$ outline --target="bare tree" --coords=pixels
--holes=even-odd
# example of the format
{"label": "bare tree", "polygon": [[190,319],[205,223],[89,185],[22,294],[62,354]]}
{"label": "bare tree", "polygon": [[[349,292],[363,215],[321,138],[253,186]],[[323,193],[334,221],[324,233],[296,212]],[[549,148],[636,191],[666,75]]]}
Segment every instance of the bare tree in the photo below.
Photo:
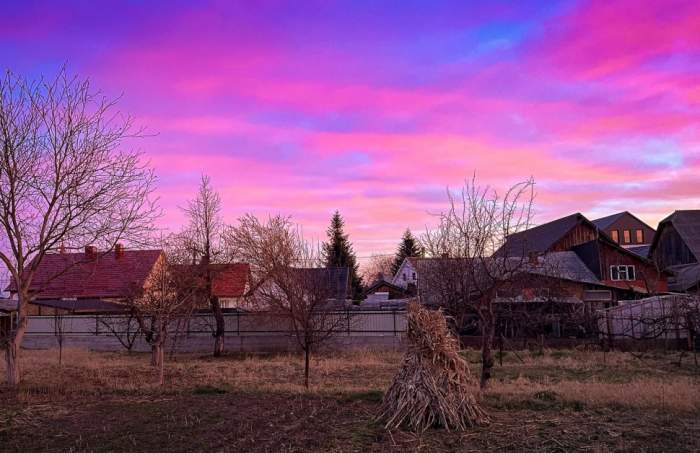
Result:
{"label": "bare tree", "polygon": [[64,316],[61,310],[54,308],[54,316],[53,320],[54,328],[54,334],[56,338],[59,348],[59,366],[63,365],[62,364],[62,357],[64,340],[65,338],[64,333],[65,329],[64,322]]}
{"label": "bare tree", "polygon": [[372,255],[369,259],[361,268],[361,278],[368,286],[378,279],[380,275],[384,278],[390,280],[393,276],[391,271],[394,259],[392,255],[379,254],[375,255]]}
{"label": "bare tree", "polygon": [[146,341],[151,346],[152,354],[152,363],[158,370],[160,386],[164,384],[164,347],[170,335],[177,334],[174,327],[180,324],[181,320],[186,319],[190,316],[197,300],[197,295],[200,290],[200,285],[196,278],[182,266],[172,265],[161,257],[143,288],[136,291],[128,301]]}
{"label": "bare tree", "polygon": [[12,386],[20,383],[19,349],[27,328],[27,306],[31,299],[30,289],[36,271],[45,255],[61,249],[78,249],[87,244],[99,245],[102,250],[111,250],[118,241],[135,242],[150,234],[156,209],[150,197],[154,180],[153,172],[141,163],[139,153],[121,149],[125,139],[140,135],[133,129],[131,119],[115,110],[115,102],[92,90],[88,81],[69,77],[63,69],[53,80],[31,81],[8,72],[0,80],[0,227],[3,233],[0,237],[0,260],[8,268],[18,299],[18,321],[1,345],[6,349],[7,380]]}
{"label": "bare tree", "polygon": [[460,193],[454,194],[448,190],[448,209],[438,215],[439,223],[435,229],[427,230],[421,240],[427,255],[433,259],[419,261],[423,267],[419,269],[419,295],[424,303],[445,307],[448,312],[457,319],[457,325],[461,327],[470,315],[476,316],[482,339],[482,370],[480,383],[483,389],[487,386],[494,363],[492,349],[496,323],[494,305],[498,292],[512,284],[514,278],[522,273],[528,262],[528,257],[524,252],[495,254],[505,243],[508,235],[530,228],[534,195],[534,181],[530,179],[513,185],[503,194],[488,186],[478,186],[475,177],[466,181]]}
{"label": "bare tree", "polygon": [[126,314],[121,314],[102,316],[98,316],[99,323],[109,331],[129,353],[132,351],[136,341],[141,333],[140,327],[136,315],[136,309],[130,308]]}
{"label": "bare tree", "polygon": [[344,299],[348,286],[348,269],[322,267],[322,256],[319,249],[306,241],[288,217],[276,216],[263,222],[251,215],[245,215],[229,233],[230,241],[234,245],[238,257],[250,264],[255,290],[249,298],[249,304],[268,313],[272,317],[287,325],[304,355],[304,384],[308,389],[309,379],[310,355],[323,343],[346,326],[349,320],[349,313],[337,312],[338,305],[332,302]]}
{"label": "bare tree", "polygon": [[214,315],[215,321],[215,327],[213,333],[215,339],[214,350],[214,356],[220,356],[224,350],[225,321],[220,301],[213,291],[213,284],[214,274],[211,264],[220,262],[224,257],[222,237],[224,225],[221,215],[221,203],[219,195],[213,188],[209,177],[203,174],[197,196],[187,204],[183,210],[189,219],[189,226],[178,236],[182,242],[185,253],[189,254],[193,262],[197,266],[196,271],[203,279],[204,295]]}

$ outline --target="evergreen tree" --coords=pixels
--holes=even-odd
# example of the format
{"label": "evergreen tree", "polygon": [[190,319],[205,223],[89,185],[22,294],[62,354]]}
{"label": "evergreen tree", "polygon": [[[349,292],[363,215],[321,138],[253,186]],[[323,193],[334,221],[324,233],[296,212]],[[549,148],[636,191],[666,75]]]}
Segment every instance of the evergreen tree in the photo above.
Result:
{"label": "evergreen tree", "polygon": [[349,272],[351,297],[358,300],[362,292],[362,282],[358,275],[358,267],[352,245],[344,231],[344,221],[338,210],[336,211],[331,219],[331,223],[327,231],[328,241],[323,244],[323,257],[325,267],[347,267]]}
{"label": "evergreen tree", "polygon": [[392,274],[395,276],[406,257],[423,257],[423,250],[419,243],[408,228],[403,234],[401,242],[397,251],[395,257],[392,267]]}

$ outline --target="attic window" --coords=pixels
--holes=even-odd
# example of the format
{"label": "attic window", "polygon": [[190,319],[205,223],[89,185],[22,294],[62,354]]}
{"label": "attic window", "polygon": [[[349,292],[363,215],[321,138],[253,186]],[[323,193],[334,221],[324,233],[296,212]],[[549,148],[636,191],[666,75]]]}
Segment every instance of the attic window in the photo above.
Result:
{"label": "attic window", "polygon": [[631,231],[629,230],[624,230],[623,233],[623,240],[625,244],[629,244],[631,241]]}
{"label": "attic window", "polygon": [[619,231],[617,230],[612,230],[611,232],[611,236],[614,242],[619,243]]}
{"label": "attic window", "polygon": [[610,276],[611,280],[616,281],[631,281],[635,280],[635,265],[614,265],[610,267]]}
{"label": "attic window", "polygon": [[637,229],[635,233],[636,233],[636,239],[637,243],[641,244],[644,243],[644,234],[643,230],[639,229]]}
{"label": "attic window", "polygon": [[403,281],[407,281],[407,278],[406,273],[403,273],[402,275]]}

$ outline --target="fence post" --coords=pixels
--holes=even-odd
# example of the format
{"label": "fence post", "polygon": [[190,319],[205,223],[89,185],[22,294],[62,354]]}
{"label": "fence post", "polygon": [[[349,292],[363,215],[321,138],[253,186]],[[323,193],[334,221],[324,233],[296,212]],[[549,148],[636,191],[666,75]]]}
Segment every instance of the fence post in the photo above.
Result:
{"label": "fence post", "polygon": [[99,314],[96,314],[95,317],[95,335],[98,336],[99,336]]}
{"label": "fence post", "polygon": [[394,336],[397,336],[396,321],[396,310],[392,310],[393,320],[393,332]]}
{"label": "fence post", "polygon": [[236,311],[236,318],[237,322],[236,325],[237,327],[236,332],[237,336],[241,337],[240,336],[240,312],[238,311]]}

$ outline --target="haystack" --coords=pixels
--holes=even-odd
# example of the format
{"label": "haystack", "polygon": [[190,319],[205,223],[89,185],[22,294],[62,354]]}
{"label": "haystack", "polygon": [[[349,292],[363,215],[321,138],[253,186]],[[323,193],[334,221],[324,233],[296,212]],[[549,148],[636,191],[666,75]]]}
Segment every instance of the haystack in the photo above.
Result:
{"label": "haystack", "polygon": [[408,334],[409,346],[400,369],[384,398],[378,419],[384,423],[387,429],[405,428],[415,432],[421,432],[431,427],[440,427],[450,430],[465,430],[471,427],[489,424],[489,418],[472,395],[477,386],[470,373],[467,363],[459,354],[458,342],[448,329],[444,315],[439,311],[430,311],[413,302],[408,308]]}

